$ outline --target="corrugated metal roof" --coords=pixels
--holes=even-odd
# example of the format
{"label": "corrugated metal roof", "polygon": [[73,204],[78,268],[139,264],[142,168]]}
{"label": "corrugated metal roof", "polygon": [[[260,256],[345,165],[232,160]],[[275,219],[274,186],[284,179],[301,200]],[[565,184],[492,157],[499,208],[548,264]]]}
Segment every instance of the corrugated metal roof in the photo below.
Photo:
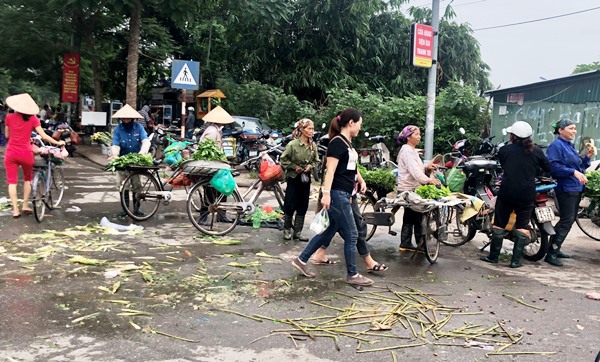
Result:
{"label": "corrugated metal roof", "polygon": [[525,101],[528,102],[542,101],[576,103],[595,101],[600,100],[600,70],[571,75],[561,78],[519,86],[489,91],[484,93],[497,99],[498,95],[513,93],[525,93]]}

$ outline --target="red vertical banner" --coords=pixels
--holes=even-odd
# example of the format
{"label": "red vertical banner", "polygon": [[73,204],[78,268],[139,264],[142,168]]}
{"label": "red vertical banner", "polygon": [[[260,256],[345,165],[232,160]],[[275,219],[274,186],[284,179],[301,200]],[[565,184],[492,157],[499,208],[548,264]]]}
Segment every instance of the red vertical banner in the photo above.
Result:
{"label": "red vertical banner", "polygon": [[64,102],[78,102],[78,89],[79,77],[80,55],[76,53],[72,53],[70,54],[64,54],[63,63],[62,95],[61,100]]}
{"label": "red vertical banner", "polygon": [[418,67],[430,68],[432,65],[433,43],[434,39],[434,30],[432,26],[416,23],[411,26],[411,49],[412,47],[411,56],[411,65]]}

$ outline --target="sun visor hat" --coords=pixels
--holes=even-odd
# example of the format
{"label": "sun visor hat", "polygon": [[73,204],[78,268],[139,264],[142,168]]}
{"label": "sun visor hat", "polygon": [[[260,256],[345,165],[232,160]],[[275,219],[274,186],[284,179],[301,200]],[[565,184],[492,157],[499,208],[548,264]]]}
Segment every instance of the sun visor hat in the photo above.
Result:
{"label": "sun visor hat", "polygon": [[16,95],[10,96],[6,98],[6,105],[16,112],[21,113],[27,115],[34,115],[40,113],[40,108],[28,93],[24,93]]}
{"label": "sun visor hat", "polygon": [[139,119],[143,118],[143,116],[129,105],[127,104],[126,104],[115,113],[111,118]]}
{"label": "sun visor hat", "polygon": [[518,137],[521,138],[526,138],[531,137],[533,132],[532,128],[527,122],[521,121],[516,121],[512,126],[507,129],[507,132],[513,134]]}
{"label": "sun visor hat", "polygon": [[234,121],[233,117],[226,111],[220,106],[218,106],[212,110],[208,113],[202,118],[206,122],[211,123],[222,124],[226,124],[233,123]]}

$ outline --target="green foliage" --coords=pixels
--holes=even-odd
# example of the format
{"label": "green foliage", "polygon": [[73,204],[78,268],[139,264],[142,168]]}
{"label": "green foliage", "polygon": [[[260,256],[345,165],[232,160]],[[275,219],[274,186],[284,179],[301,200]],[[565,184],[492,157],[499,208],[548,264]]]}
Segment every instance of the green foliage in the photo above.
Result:
{"label": "green foliage", "polygon": [[572,74],[576,74],[585,72],[594,71],[600,70],[600,61],[596,61],[590,64],[578,64],[572,73]]}
{"label": "green foliage", "polygon": [[395,189],[396,185],[396,179],[394,175],[390,169],[384,168],[385,169],[367,170],[363,165],[358,165],[360,173],[365,181],[368,187],[387,190],[387,191],[391,191]]}
{"label": "green foliage", "polygon": [[153,166],[153,162],[152,158],[149,154],[129,153],[111,160],[107,165],[107,169],[114,172],[120,169],[124,169],[128,166]]}

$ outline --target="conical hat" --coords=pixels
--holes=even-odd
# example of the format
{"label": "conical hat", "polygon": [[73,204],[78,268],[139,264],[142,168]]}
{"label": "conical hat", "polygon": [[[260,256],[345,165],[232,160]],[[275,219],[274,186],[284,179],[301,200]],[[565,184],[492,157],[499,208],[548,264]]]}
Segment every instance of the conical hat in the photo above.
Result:
{"label": "conical hat", "polygon": [[131,119],[136,118],[140,119],[144,117],[129,105],[127,104],[126,104],[115,113],[112,117],[113,118],[129,118]]}
{"label": "conical hat", "polygon": [[40,108],[28,93],[23,93],[17,95],[6,97],[6,104],[16,112],[28,115],[34,115],[40,113]]}
{"label": "conical hat", "polygon": [[218,106],[212,110],[208,113],[202,118],[205,122],[221,124],[226,124],[233,123],[234,121],[233,117],[226,111],[220,106]]}

